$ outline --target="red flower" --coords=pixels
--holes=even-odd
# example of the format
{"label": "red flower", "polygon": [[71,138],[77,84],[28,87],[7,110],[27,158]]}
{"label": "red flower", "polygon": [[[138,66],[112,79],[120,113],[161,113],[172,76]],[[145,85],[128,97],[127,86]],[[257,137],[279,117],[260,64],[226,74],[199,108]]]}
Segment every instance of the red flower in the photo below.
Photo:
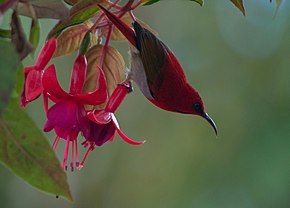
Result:
{"label": "red flower", "polygon": [[56,49],[57,44],[57,40],[54,38],[50,38],[45,44],[41,50],[41,51],[34,66],[29,66],[24,68],[25,77],[24,86],[21,98],[21,106],[24,107],[30,102],[34,100],[39,97],[43,90],[42,83],[42,78],[45,67],[51,59]]}
{"label": "red flower", "polygon": [[43,87],[49,98],[56,103],[48,109],[47,116],[47,120],[44,126],[44,131],[47,132],[54,129],[57,135],[53,147],[55,150],[61,137],[66,140],[66,144],[63,161],[62,165],[64,169],[67,169],[67,163],[70,141],[72,145],[72,157],[71,168],[74,169],[74,159],[75,157],[76,166],[79,166],[78,158],[77,139],[78,133],[82,132],[83,136],[89,137],[90,131],[90,123],[86,116],[86,112],[84,106],[85,104],[92,105],[98,105],[105,102],[107,100],[106,81],[102,71],[99,67],[99,76],[97,89],[93,92],[85,93],[81,93],[86,77],[87,62],[84,55],[79,55],[74,64],[71,79],[69,93],[65,92],[60,86],[57,80],[56,71],[54,65],[49,66],[44,73],[42,81]]}
{"label": "red flower", "polygon": [[130,82],[124,82],[117,87],[110,98],[106,107],[104,110],[94,110],[87,112],[87,116],[90,120],[90,132],[89,137],[85,136],[86,141],[81,144],[85,147],[89,147],[79,167],[82,168],[85,161],[87,157],[89,152],[93,150],[97,146],[101,146],[108,141],[113,141],[116,132],[116,130],[123,140],[130,144],[135,145],[139,145],[144,143],[146,141],[136,141],[132,140],[125,135],[120,129],[119,125],[115,116],[114,117],[114,113],[124,99],[127,94],[132,90]]}

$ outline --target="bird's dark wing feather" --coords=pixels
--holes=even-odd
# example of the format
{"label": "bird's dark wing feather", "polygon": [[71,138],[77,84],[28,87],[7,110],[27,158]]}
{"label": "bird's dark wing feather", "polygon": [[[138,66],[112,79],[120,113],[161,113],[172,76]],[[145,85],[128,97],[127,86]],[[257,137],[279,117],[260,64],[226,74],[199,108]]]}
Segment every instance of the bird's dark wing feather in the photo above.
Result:
{"label": "bird's dark wing feather", "polygon": [[162,42],[153,34],[148,30],[142,27],[139,23],[135,21],[133,24],[134,29],[136,34],[136,40],[137,46],[136,46],[140,53],[140,55],[144,68],[147,78],[147,80],[149,87],[153,85],[160,74],[163,68],[164,61],[166,57],[168,49],[166,45]]}

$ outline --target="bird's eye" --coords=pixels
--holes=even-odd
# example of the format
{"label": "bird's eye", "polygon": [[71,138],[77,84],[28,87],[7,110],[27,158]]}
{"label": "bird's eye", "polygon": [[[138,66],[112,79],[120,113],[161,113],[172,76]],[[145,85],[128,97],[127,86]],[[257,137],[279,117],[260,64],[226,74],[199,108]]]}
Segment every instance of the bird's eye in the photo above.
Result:
{"label": "bird's eye", "polygon": [[201,114],[205,113],[203,111],[202,104],[198,102],[195,102],[193,105],[194,110],[198,113]]}

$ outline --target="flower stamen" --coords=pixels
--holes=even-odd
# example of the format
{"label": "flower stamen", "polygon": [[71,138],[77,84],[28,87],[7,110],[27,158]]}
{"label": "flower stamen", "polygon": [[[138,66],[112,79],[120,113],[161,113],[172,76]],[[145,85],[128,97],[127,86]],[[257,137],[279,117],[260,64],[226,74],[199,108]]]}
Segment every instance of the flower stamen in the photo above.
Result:
{"label": "flower stamen", "polygon": [[75,154],[76,158],[75,163],[76,164],[76,168],[79,168],[79,164],[78,153],[78,143],[76,138],[75,143],[75,148],[76,156]]}
{"label": "flower stamen", "polygon": [[93,143],[86,141],[81,144],[85,146],[83,147],[88,147],[86,146],[90,145],[84,156],[84,157],[81,162],[78,168],[80,170],[83,166],[86,159],[90,151],[94,150],[94,148],[95,148]]}
{"label": "flower stamen", "polygon": [[66,143],[63,159],[62,168],[66,170],[67,170],[67,164],[68,158],[69,146],[70,140],[68,139],[67,138]]}
{"label": "flower stamen", "polygon": [[61,137],[57,136],[56,137],[52,145],[53,150],[56,151],[56,149],[58,145],[60,138]]}
{"label": "flower stamen", "polygon": [[75,143],[74,139],[73,141],[71,141],[72,150],[71,155],[71,163],[70,164],[72,173],[74,170],[74,148],[75,150],[74,146],[75,147],[74,143]]}

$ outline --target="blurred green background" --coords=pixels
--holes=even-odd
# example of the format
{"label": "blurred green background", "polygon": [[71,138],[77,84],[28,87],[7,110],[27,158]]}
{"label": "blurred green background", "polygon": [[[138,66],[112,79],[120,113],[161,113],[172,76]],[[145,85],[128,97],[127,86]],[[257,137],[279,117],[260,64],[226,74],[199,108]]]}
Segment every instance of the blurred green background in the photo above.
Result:
{"label": "blurred green background", "polygon": [[[114,142],[95,149],[89,156],[82,171],[68,172],[69,182],[75,203],[70,203],[60,198],[40,192],[24,182],[2,166],[0,168],[0,195],[1,207],[17,208],[36,207],[49,208],[53,207],[92,208],[149,208],[174,208],[178,207],[191,208],[290,208],[290,202],[290,11],[290,2],[285,0],[275,18],[275,4],[270,4],[268,0],[258,1],[245,0],[246,18],[228,1],[207,1],[203,8],[194,3],[184,0],[165,0],[151,6],[139,8],[135,14],[159,33],[160,37],[175,53],[184,67],[188,80],[201,94],[208,112],[217,123],[220,135],[216,138],[212,129],[203,119],[193,116],[171,113],[160,110],[147,101],[136,87],[134,93],[130,94],[117,112],[117,116],[124,132],[133,139],[147,139],[146,144],[137,147],[128,145],[117,136]],[[28,111],[41,129],[44,122],[44,115],[40,100],[28,106]],[[70,71],[74,55],[56,60],[60,77],[65,77]],[[53,24],[53,21],[42,20],[42,41]],[[127,57],[127,45],[122,42],[113,44]],[[59,146],[57,154],[61,160],[63,147]],[[24,18],[23,22],[29,29],[29,20]],[[64,79],[62,84],[67,88],[68,81]],[[50,140],[54,138],[54,134],[49,134]],[[25,60],[29,65],[33,60]]]}

